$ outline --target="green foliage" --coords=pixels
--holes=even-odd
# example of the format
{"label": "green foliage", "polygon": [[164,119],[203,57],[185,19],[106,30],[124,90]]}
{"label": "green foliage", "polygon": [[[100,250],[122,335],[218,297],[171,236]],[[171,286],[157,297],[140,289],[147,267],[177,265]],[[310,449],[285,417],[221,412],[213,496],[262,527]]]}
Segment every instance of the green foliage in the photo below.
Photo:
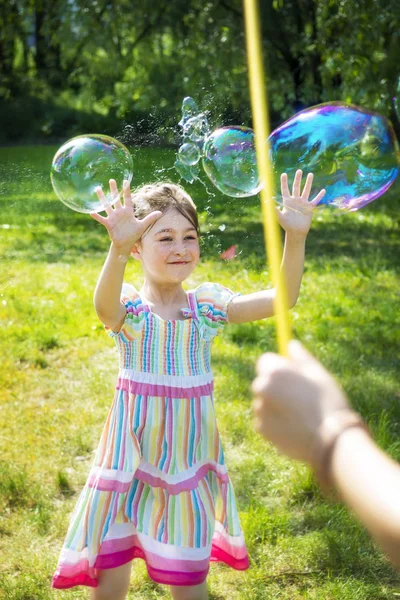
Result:
{"label": "green foliage", "polygon": [[[214,124],[251,124],[242,1],[154,0],[150,11],[141,2],[94,0],[54,0],[50,3],[21,0],[0,3],[0,143],[23,139],[62,139],[84,132],[96,131],[119,136],[129,142],[134,139],[151,144],[166,144],[174,138],[181,102],[184,96],[191,95],[198,99],[203,109],[209,111]],[[260,3],[260,17],[273,127],[300,108],[325,101],[340,100],[375,109],[395,119],[391,106],[398,76],[398,53],[400,30],[400,6],[397,0],[364,0],[356,3],[338,0],[267,0]]]}

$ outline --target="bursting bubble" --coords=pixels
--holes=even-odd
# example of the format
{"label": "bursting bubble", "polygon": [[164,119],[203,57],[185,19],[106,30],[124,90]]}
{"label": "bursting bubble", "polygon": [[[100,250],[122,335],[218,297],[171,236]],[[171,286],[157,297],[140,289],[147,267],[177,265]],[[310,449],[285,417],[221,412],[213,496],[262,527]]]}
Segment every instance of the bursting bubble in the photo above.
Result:
{"label": "bursting bubble", "polygon": [[178,157],[174,164],[175,169],[176,169],[180,176],[188,182],[193,183],[198,177],[199,172],[199,168],[198,164],[193,165],[189,166],[180,161]]}
{"label": "bursting bubble", "polygon": [[248,128],[236,126],[238,127],[222,127],[213,132],[205,141],[203,149],[203,166],[206,173],[214,185],[222,192],[233,197],[247,197],[257,194],[261,188],[259,181],[256,162],[254,131]]}
{"label": "bursting bubble", "polygon": [[109,188],[109,180],[114,178],[120,190],[124,180],[131,181],[133,170],[132,158],[127,148],[119,141],[104,135],[91,134],[78,136],[69,140],[58,150],[53,159],[51,170],[51,181],[55,192],[60,200],[68,207],[78,212],[85,213],[99,212],[104,210],[104,206],[99,200],[96,193],[96,187],[102,187],[108,205],[115,204],[119,196],[112,198]]}
{"label": "bursting bubble", "polygon": [[282,172],[286,172],[291,181],[297,169],[314,173],[313,189],[316,193],[325,187],[326,193],[318,205],[329,205],[344,211],[355,211],[376,199],[391,186],[399,172],[399,150],[394,131],[387,119],[380,114],[351,105],[337,102],[318,105],[300,112],[273,131],[269,138],[271,159],[275,177],[276,189],[279,189],[279,177]]}
{"label": "bursting bubble", "polygon": [[185,97],[182,103],[182,118],[179,125],[183,127],[187,120],[192,117],[198,114],[199,110],[196,103],[193,98],[189,97]]}
{"label": "bursting bubble", "polygon": [[184,164],[190,166],[197,164],[200,160],[201,154],[200,150],[198,146],[192,143],[184,143],[179,149],[178,154],[179,160]]}
{"label": "bursting bubble", "polygon": [[209,132],[209,127],[207,117],[202,113],[199,114],[190,118],[184,123],[183,128],[183,133],[184,137],[194,142],[202,142]]}

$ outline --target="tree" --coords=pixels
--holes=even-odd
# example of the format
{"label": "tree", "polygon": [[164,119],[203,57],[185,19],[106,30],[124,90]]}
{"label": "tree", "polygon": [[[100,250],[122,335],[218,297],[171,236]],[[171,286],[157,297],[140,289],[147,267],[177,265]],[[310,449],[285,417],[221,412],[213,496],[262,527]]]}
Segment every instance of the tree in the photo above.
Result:
{"label": "tree", "polygon": [[[140,3],[129,0],[0,0],[0,98],[32,97],[59,106],[126,121],[150,120],[155,111],[161,112],[165,125],[172,125],[177,120],[182,97],[194,95],[203,109],[208,110],[215,124],[232,122],[250,124],[249,98],[242,0],[148,0]],[[262,0],[260,4],[262,35],[273,126],[305,106],[336,100],[351,102],[388,114],[399,72],[398,65],[400,26],[400,3],[396,0],[288,0]]]}

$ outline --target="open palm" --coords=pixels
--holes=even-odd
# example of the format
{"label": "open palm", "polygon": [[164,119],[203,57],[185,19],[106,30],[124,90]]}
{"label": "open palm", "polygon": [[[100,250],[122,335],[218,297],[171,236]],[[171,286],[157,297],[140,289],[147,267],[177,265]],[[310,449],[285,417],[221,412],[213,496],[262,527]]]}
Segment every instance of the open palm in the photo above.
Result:
{"label": "open palm", "polygon": [[287,174],[283,173],[281,176],[282,207],[276,209],[280,225],[285,231],[295,233],[301,235],[307,235],[311,225],[313,211],[326,192],[323,188],[312,201],[309,200],[314,176],[311,172],[307,176],[303,191],[301,191],[302,178],[303,174],[301,170],[297,170],[294,179],[292,189],[292,193],[290,193]]}
{"label": "open palm", "polygon": [[163,214],[159,211],[154,211],[141,220],[135,218],[134,213],[134,206],[132,200],[130,188],[128,181],[124,181],[123,190],[123,196],[124,202],[122,205],[119,195],[118,189],[115,180],[110,179],[110,190],[112,198],[118,198],[113,207],[108,204],[104,192],[100,187],[96,189],[97,196],[104,206],[107,217],[104,217],[96,213],[91,213],[91,217],[105,226],[116,249],[122,254],[129,255],[134,245],[141,237],[148,227]]}

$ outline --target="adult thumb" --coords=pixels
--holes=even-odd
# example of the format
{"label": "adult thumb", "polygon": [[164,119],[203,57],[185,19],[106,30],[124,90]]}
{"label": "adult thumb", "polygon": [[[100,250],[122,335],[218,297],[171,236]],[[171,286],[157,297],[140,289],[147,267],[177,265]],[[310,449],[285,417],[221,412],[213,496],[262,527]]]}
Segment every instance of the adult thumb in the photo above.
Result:
{"label": "adult thumb", "polygon": [[291,340],[288,345],[289,354],[290,358],[300,364],[305,365],[316,367],[323,369],[322,365],[319,362],[298,340]]}

